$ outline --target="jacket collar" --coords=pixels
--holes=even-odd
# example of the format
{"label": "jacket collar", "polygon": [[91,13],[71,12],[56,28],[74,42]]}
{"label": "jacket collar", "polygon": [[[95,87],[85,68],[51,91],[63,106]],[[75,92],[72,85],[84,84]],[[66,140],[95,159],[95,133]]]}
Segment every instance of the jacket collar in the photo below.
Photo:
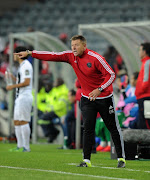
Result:
{"label": "jacket collar", "polygon": [[88,52],[88,50],[87,47],[83,54],[87,54]]}
{"label": "jacket collar", "polygon": [[150,57],[148,56],[147,56],[142,59],[140,60],[143,62],[144,62],[150,59]]}
{"label": "jacket collar", "polygon": [[80,57],[82,57],[88,53],[88,49],[86,47],[86,49]]}

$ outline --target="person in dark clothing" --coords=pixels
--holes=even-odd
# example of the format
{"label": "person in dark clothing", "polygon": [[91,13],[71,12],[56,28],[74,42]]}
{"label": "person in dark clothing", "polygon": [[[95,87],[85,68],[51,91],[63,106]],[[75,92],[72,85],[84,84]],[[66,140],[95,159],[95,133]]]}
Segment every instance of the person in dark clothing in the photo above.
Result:
{"label": "person in dark clothing", "polygon": [[[65,149],[69,148],[74,149],[75,147],[75,124],[76,120],[75,115],[75,105],[76,95],[76,91],[74,89],[70,89],[72,90],[69,90],[68,97],[69,101],[71,104],[71,110],[69,111],[68,112],[64,119],[63,123],[62,121],[62,126],[64,134],[64,145],[59,149]],[[74,147],[73,145],[74,143]]]}
{"label": "person in dark clothing", "polygon": [[72,51],[66,51],[57,53],[51,52],[39,51],[33,50],[35,51],[26,51],[17,54],[21,57],[24,57],[30,55],[35,58],[42,60],[52,61],[63,62],[69,63],[73,68],[81,85],[82,93],[81,104],[81,108],[84,125],[83,146],[83,161],[79,165],[79,167],[91,167],[91,160],[90,162],[91,157],[92,147],[95,134],[95,130],[96,118],[98,112],[99,112],[106,126],[110,132],[115,146],[118,159],[118,163],[117,167],[121,168],[125,167],[125,159],[124,146],[123,139],[120,126],[115,111],[113,95],[112,96],[113,89],[112,84],[115,79],[115,73],[106,61],[104,57],[97,53],[91,50],[87,49],[87,43],[85,38],[81,35],[76,35],[71,38],[71,45]]}

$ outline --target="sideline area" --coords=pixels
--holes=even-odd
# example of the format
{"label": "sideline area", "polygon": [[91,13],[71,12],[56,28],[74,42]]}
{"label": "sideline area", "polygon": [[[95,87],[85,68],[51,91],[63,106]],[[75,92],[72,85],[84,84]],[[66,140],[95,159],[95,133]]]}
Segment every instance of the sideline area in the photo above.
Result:
{"label": "sideline area", "polygon": [[57,180],[64,179],[72,179],[72,180],[76,179],[80,180],[81,179],[93,179],[97,178],[102,179],[127,180],[135,179],[139,180],[143,179],[148,180],[150,173],[149,168],[150,170],[150,164],[148,160],[147,161],[127,160],[127,164],[126,168],[120,169],[116,168],[117,164],[117,160],[112,160],[110,157],[110,153],[106,152],[94,154],[92,154],[92,162],[93,168],[79,168],[75,166],[82,160],[82,149],[78,150],[62,150],[58,149],[59,145],[41,144],[43,145],[37,144],[35,145],[31,144],[31,152],[24,153],[22,152],[8,152],[9,149],[15,146],[12,142],[11,144],[5,143],[0,143],[0,168],[1,180],[6,179],[21,179],[59,179]]}

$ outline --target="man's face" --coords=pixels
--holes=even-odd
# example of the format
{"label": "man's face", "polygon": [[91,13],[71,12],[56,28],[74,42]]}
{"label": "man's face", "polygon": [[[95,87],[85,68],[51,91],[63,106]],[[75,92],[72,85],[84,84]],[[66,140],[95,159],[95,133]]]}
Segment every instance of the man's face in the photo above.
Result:
{"label": "man's face", "polygon": [[136,85],[137,79],[136,81],[133,75],[132,75],[130,79],[130,82],[131,86],[135,87]]}
{"label": "man's face", "polygon": [[86,44],[85,44],[79,39],[75,40],[72,40],[71,44],[71,48],[74,55],[75,56],[81,56],[86,49]]}
{"label": "man's face", "polygon": [[71,92],[68,93],[68,98],[71,103],[75,103],[76,96],[71,94]]}
{"label": "man's face", "polygon": [[139,51],[139,56],[142,60],[146,55],[146,51],[144,49],[143,51],[143,46],[140,46]]}

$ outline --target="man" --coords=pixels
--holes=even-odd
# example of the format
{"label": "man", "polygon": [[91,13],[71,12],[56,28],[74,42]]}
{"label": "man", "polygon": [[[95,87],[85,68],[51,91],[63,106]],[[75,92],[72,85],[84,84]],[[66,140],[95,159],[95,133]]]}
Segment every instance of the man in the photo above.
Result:
{"label": "man", "polygon": [[118,167],[125,167],[125,156],[123,146],[123,139],[121,134],[121,130],[118,121],[116,117],[112,92],[113,91],[112,84],[115,78],[115,74],[111,68],[103,57],[97,53],[91,50],[87,49],[86,40],[82,35],[76,35],[71,38],[71,45],[72,51],[66,51],[57,53],[51,52],[35,51],[31,51],[21,52],[17,54],[21,57],[25,57],[29,55],[38,59],[42,60],[62,62],[66,62],[70,64],[73,68],[81,85],[82,93],[81,104],[81,108],[84,124],[84,131],[83,140],[84,138],[83,147],[83,162],[78,167],[91,167],[91,163],[90,161],[92,148],[95,132],[95,127],[97,112],[100,113],[107,127],[111,133],[116,149],[117,154],[118,158]]}
{"label": "man", "polygon": [[150,100],[150,43],[146,42],[147,43],[143,43],[140,45],[139,54],[140,57],[142,62],[141,70],[140,70],[136,86],[135,94],[138,102],[139,108],[139,114],[137,124],[137,128],[140,129],[150,129],[150,118],[148,121],[148,119],[144,117],[144,101],[146,100]]}
{"label": "man", "polygon": [[[7,90],[11,90],[15,88],[16,88],[16,96],[14,110],[14,118],[15,132],[17,140],[17,148],[12,149],[9,151],[30,152],[30,148],[29,144],[30,140],[30,129],[29,124],[31,117],[31,111],[33,98],[32,95],[32,81],[33,71],[32,66],[26,58],[20,58],[18,55],[14,54],[14,61],[20,62],[19,63],[19,67],[17,75],[17,78],[16,78],[12,75],[13,80],[16,80],[16,84],[10,85],[6,87]],[[18,53],[26,50],[26,48],[20,46],[15,49],[15,52]]]}

